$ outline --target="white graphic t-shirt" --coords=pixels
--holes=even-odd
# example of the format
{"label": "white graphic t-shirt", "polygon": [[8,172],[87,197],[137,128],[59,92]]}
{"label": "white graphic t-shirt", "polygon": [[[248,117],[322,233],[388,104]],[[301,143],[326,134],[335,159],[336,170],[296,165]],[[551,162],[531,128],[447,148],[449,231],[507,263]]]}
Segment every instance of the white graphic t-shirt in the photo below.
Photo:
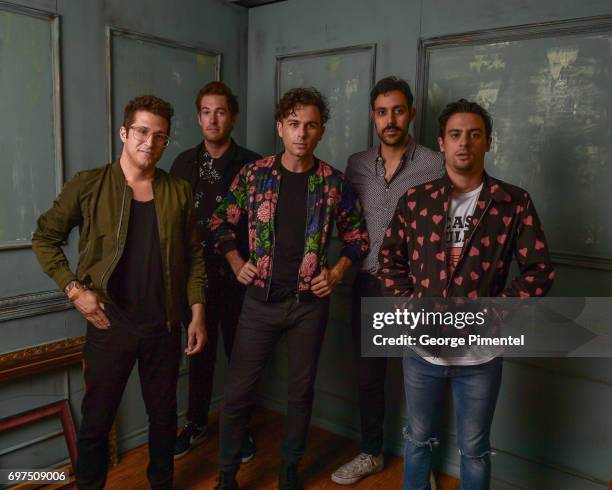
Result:
{"label": "white graphic t-shirt", "polygon": [[447,215],[447,220],[445,229],[447,253],[447,264],[449,275],[452,273],[457,264],[462,251],[466,234],[476,207],[479,195],[483,187],[482,182],[479,187],[470,192],[458,194],[453,194]]}
{"label": "white graphic t-shirt", "polygon": [[[445,230],[447,253],[447,264],[449,276],[451,275],[459,260],[470,224],[476,208],[477,201],[484,184],[481,184],[478,188],[466,193],[452,195],[447,217],[447,221]],[[504,349],[498,346],[469,346],[466,350],[462,350],[460,356],[458,349],[442,347],[439,355],[435,356],[415,349],[424,359],[433,364],[445,366],[450,365],[476,365],[485,363],[502,354]]]}

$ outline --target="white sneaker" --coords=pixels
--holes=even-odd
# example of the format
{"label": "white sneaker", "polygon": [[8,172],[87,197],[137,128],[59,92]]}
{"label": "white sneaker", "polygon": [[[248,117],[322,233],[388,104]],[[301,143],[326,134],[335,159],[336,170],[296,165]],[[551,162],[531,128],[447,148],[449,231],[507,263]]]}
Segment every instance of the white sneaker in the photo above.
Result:
{"label": "white sneaker", "polygon": [[437,490],[437,482],[435,476],[433,472],[431,472],[430,475],[430,486],[431,490]]}
{"label": "white sneaker", "polygon": [[355,483],[364,477],[382,471],[384,467],[384,458],[382,452],[379,456],[375,456],[365,453],[361,453],[354,458],[354,459],[342,466],[332,474],[331,479],[334,482],[341,485],[349,485]]}

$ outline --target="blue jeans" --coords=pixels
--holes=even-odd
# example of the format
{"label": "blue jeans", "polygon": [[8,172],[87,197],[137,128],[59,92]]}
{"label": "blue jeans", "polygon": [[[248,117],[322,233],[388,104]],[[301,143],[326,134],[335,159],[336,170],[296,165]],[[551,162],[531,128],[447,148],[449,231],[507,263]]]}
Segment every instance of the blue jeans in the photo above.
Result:
{"label": "blue jeans", "polygon": [[408,424],[404,431],[406,441],[404,467],[404,490],[430,490],[429,479],[432,461],[432,449],[437,444],[446,393],[446,385],[450,382],[457,421],[457,437],[461,460],[461,490],[489,490],[491,469],[490,456],[490,429],[501,382],[502,358],[497,358],[484,364],[472,366],[440,366],[432,364],[414,354],[403,359],[403,369],[407,406]]}

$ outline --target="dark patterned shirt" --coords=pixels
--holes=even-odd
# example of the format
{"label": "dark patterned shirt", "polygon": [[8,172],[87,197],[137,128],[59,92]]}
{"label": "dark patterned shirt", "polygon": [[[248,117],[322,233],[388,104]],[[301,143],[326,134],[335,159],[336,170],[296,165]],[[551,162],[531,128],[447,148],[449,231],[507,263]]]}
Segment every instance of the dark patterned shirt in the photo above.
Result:
{"label": "dark patterned shirt", "polygon": [[444,172],[444,163],[442,154],[417,144],[411,139],[402,158],[397,170],[388,183],[385,178],[385,172],[384,161],[380,155],[380,146],[375,146],[366,151],[353,154],[348,161],[345,176],[353,191],[361,202],[370,239],[370,249],[361,266],[362,271],[375,274],[379,268],[378,257],[384,234],[390,222],[399,199],[409,188],[439,178]]}
{"label": "dark patterned shirt", "polygon": [[202,148],[198,155],[198,179],[195,184],[194,191],[194,204],[196,220],[196,225],[203,249],[206,257],[209,261],[213,259],[214,251],[214,244],[209,228],[211,215],[224,198],[227,191],[227,187],[222,178],[225,169],[230,162],[229,151],[227,151],[218,159],[214,159],[202,144]]}

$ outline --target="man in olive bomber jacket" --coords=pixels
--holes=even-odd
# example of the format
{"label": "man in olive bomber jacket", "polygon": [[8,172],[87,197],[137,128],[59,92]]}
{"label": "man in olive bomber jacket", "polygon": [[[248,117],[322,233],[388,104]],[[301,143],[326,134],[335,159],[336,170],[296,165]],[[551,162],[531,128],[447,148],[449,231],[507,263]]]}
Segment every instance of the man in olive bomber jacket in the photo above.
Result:
{"label": "man in olive bomber jacket", "polygon": [[[78,435],[77,485],[79,489],[103,489],[106,480],[108,455],[108,436],[130,373],[137,360],[143,396],[149,420],[149,464],[146,474],[153,489],[172,489],[173,455],[176,433],[176,394],[181,342],[178,324],[187,305],[191,307],[192,317],[189,327],[186,353],[190,355],[201,351],[206,341],[204,317],[204,296],[205,274],[202,252],[193,227],[191,189],[188,183],[155,167],[168,143],[173,110],[170,104],[154,96],[143,96],[130,101],[125,109],[120,135],[123,147],[119,161],[98,168],[81,172],[68,182],[50,209],[39,218],[32,240],[34,251],[43,269],[67,295],[88,322],[84,358],[85,391],[82,404],[82,420]],[[75,226],[79,227],[79,260],[76,272],[72,272],[61,246]]]}

